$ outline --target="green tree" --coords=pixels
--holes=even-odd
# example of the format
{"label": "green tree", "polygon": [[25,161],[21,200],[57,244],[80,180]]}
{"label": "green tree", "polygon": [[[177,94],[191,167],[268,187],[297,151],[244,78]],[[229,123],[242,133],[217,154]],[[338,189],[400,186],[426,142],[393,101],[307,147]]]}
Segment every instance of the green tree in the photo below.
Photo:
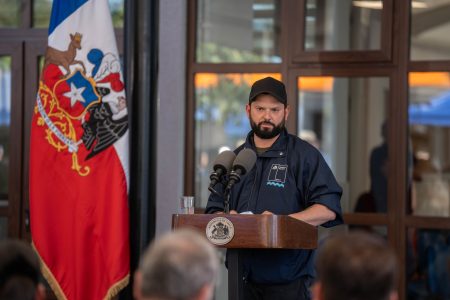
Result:
{"label": "green tree", "polygon": [[0,27],[18,27],[20,18],[20,7],[21,1],[7,0],[0,0]]}
{"label": "green tree", "polygon": [[33,23],[34,27],[45,28],[49,26],[52,3],[52,1],[50,0],[34,0],[33,15]]}
{"label": "green tree", "polygon": [[236,84],[230,77],[220,74],[217,86],[212,86],[209,88],[197,90],[197,111],[201,112],[205,120],[218,122],[223,125],[226,120],[233,120],[238,126],[241,119],[240,117],[245,111],[245,105],[247,101],[249,91],[249,87],[246,83]]}
{"label": "green tree", "polygon": [[114,28],[123,28],[124,20],[124,0],[109,0],[109,4],[113,23]]}
{"label": "green tree", "polygon": [[11,57],[7,56],[0,56],[0,70],[3,72],[10,72],[11,66]]}
{"label": "green tree", "polygon": [[197,48],[197,58],[198,62],[224,63],[237,63],[241,62],[250,63],[262,62],[263,60],[261,56],[257,55],[250,51],[246,51],[239,49],[235,49],[216,44],[217,43],[201,43]]}

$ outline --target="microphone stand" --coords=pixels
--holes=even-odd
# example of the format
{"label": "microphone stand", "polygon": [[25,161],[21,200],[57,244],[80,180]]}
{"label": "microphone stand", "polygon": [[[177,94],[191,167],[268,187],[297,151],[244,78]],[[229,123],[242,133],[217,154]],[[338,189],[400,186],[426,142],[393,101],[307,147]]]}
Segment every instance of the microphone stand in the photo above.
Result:
{"label": "microphone stand", "polygon": [[223,196],[212,187],[211,186],[209,187],[208,188],[209,191],[217,196],[221,197]]}
{"label": "microphone stand", "polygon": [[225,214],[229,214],[229,208],[230,196],[230,192],[227,188],[224,193],[224,212]]}
{"label": "microphone stand", "polygon": [[230,173],[228,182],[225,186],[224,195],[224,212],[228,214],[229,213],[230,197],[231,188],[232,188],[234,184],[238,183],[240,180],[240,175],[243,173],[241,168],[236,168],[236,170],[234,170]]}
{"label": "microphone stand", "polygon": [[[230,189],[226,187],[222,195],[211,186],[209,186],[208,189],[210,192],[219,197],[223,199],[224,203],[224,211],[225,213],[229,213],[230,192]],[[226,183],[224,182],[221,183],[226,186]]]}

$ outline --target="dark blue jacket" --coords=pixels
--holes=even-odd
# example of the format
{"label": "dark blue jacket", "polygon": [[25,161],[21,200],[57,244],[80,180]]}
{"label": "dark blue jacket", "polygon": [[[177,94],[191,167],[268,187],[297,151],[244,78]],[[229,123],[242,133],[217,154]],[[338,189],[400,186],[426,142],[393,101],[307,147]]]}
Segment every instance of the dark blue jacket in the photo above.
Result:
{"label": "dark blue jacket", "polygon": [[[230,196],[230,208],[238,212],[251,211],[255,214],[260,214],[267,210],[278,215],[287,215],[301,211],[316,203],[324,205],[336,213],[336,219],[325,223],[321,226],[330,227],[343,223],[340,202],[342,190],[321,154],[318,150],[306,142],[284,130],[270,149],[258,156],[256,163],[252,170],[246,175],[232,188]],[[306,275],[314,277],[313,258],[314,250],[257,250],[249,249],[242,252],[243,258],[244,274],[250,281],[260,283],[287,283]],[[210,195],[205,213],[213,213],[217,211],[223,211],[223,199],[215,195]],[[245,143],[236,149],[236,153],[245,148],[256,150],[253,141],[253,132],[249,132]],[[220,183],[217,189],[221,190]]]}

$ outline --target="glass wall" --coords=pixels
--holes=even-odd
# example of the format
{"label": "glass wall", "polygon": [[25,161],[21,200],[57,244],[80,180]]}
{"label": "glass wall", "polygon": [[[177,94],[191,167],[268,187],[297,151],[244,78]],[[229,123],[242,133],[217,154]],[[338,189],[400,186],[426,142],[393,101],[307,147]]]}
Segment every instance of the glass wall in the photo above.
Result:
{"label": "glass wall", "polygon": [[430,299],[443,300],[450,299],[450,230],[438,230],[410,228],[407,232],[406,258],[407,286],[407,299],[414,300]]}
{"label": "glass wall", "polygon": [[[7,212],[9,203],[8,199],[9,189],[9,171],[10,167],[9,160],[10,162],[9,147],[10,142],[11,100],[11,66],[12,61],[10,56],[0,56],[0,210]],[[8,218],[0,214],[0,240],[6,238],[8,235]]]}
{"label": "glass wall", "polygon": [[[191,155],[186,155],[188,177],[195,171],[195,184],[187,179],[185,189],[200,199],[196,205],[204,208],[208,194],[207,187],[213,162],[220,149],[235,149],[250,128],[244,110],[251,83],[243,85],[234,76],[241,78],[249,74],[280,73],[287,88],[291,109],[287,126],[289,130],[318,148],[344,190],[341,202],[346,225],[330,229],[320,229],[320,240],[335,231],[368,230],[384,237],[402,256],[399,292],[400,299],[450,299],[447,290],[449,269],[443,270],[449,242],[450,192],[450,116],[446,100],[450,90],[450,39],[446,38],[450,21],[450,0],[364,0],[288,0],[284,1],[264,0],[227,1],[223,0],[198,0],[190,8],[196,15],[189,16],[190,26],[196,26],[195,40],[189,41],[189,53],[196,53],[188,63],[188,79],[196,85],[187,89],[195,91],[189,96],[188,109],[195,121],[187,140]],[[405,74],[409,73],[409,87],[405,82]],[[255,20],[264,19],[264,27]],[[206,75],[204,82],[198,79]],[[257,42],[258,35],[264,38]]]}
{"label": "glass wall", "polygon": [[378,77],[298,77],[298,135],[319,149],[335,175],[338,181],[344,189],[341,205],[345,212],[376,212],[387,213],[387,172],[388,164],[387,141],[387,111],[389,95],[389,78]]}
{"label": "glass wall", "polygon": [[[50,16],[51,14],[52,0],[33,0],[33,26],[40,28],[47,28],[49,24]],[[124,12],[124,0],[108,0],[113,21],[114,27],[123,28]]]}
{"label": "glass wall", "polygon": [[126,0],[108,0],[110,8],[114,28],[123,28],[124,26],[124,1]]}
{"label": "glass wall", "polygon": [[52,0],[34,0],[33,3],[33,27],[43,28],[47,28],[49,26],[50,16],[51,12]]}
{"label": "glass wall", "polygon": [[275,78],[281,79],[280,74],[226,74],[200,73],[195,75],[195,134],[196,138],[195,143],[195,164],[196,168],[195,173],[195,184],[196,206],[206,207],[207,200],[209,195],[208,186],[210,181],[209,176],[213,167],[213,163],[218,154],[222,151],[227,150],[233,150],[245,141],[247,134],[250,130],[250,126],[245,109],[248,99],[251,85],[256,81],[267,76],[271,76]]}
{"label": "glass wall", "polygon": [[0,0],[0,28],[17,27],[21,26],[20,25],[21,10],[21,1],[4,0]]}
{"label": "glass wall", "polygon": [[339,234],[344,234],[348,232],[356,231],[360,232],[361,231],[367,232],[375,235],[387,241],[387,226],[380,225],[380,226],[355,225],[347,225],[343,225],[334,227],[325,229],[326,228],[320,227],[318,229],[318,238],[319,244],[318,242],[319,249],[323,244],[326,240],[328,238],[334,235]]}
{"label": "glass wall", "polygon": [[9,151],[10,129],[11,99],[11,57],[7,56],[0,56],[0,201],[8,201],[8,187],[9,179],[8,181],[9,169]]}
{"label": "glass wall", "polygon": [[318,51],[355,50],[377,50],[381,49],[381,21],[383,1],[362,1],[342,0],[338,1],[330,0],[306,0],[306,9],[304,49]]}
{"label": "glass wall", "polygon": [[[8,237],[8,219],[5,217],[0,217],[0,240],[5,239]],[[1,203],[0,206],[1,208]]]}
{"label": "glass wall", "polygon": [[420,60],[426,60],[430,61],[435,60],[450,60],[450,39],[447,37],[450,30],[450,0],[427,0],[425,1],[412,1],[411,4],[412,9],[411,20],[411,33],[410,37],[411,43],[411,51],[410,49],[411,60],[415,61]]}
{"label": "glass wall", "polygon": [[197,13],[197,31],[196,60],[203,63],[239,63],[260,62],[275,63],[280,62],[281,58],[279,45],[280,43],[280,8],[279,1],[275,0],[234,0],[224,1],[198,0]]}
{"label": "glass wall", "polygon": [[409,74],[409,122],[412,153],[414,157],[413,180],[413,195],[410,212],[414,215],[421,216],[431,216],[450,217],[450,74],[446,72],[414,72]]}

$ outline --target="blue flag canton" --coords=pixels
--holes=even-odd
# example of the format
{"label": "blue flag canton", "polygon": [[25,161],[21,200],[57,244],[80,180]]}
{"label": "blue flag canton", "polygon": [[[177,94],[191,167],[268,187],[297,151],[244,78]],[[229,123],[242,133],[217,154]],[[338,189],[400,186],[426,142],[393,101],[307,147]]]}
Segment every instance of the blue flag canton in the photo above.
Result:
{"label": "blue flag canton", "polygon": [[54,0],[53,2],[51,15],[48,34],[50,35],[55,29],[61,23],[79,8],[84,4],[89,1],[94,1],[92,0]]}

